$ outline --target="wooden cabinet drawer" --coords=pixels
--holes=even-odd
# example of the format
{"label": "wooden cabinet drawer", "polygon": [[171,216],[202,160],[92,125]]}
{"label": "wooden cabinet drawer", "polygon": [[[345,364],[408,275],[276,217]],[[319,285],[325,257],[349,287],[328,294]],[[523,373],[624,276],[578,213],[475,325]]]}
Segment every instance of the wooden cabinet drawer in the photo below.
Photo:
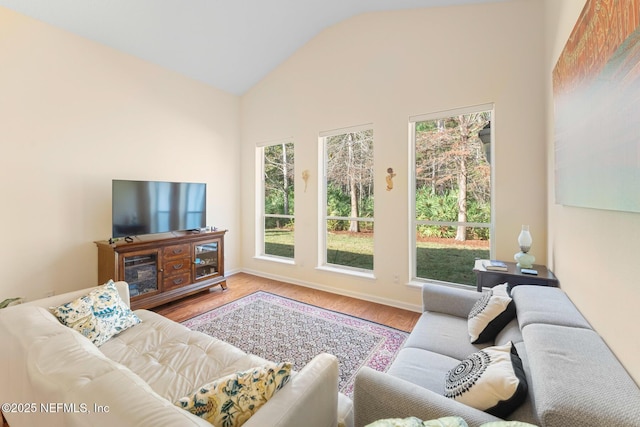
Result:
{"label": "wooden cabinet drawer", "polygon": [[181,244],[179,245],[173,245],[165,247],[163,249],[162,255],[164,259],[170,259],[186,257],[190,257],[190,244]]}
{"label": "wooden cabinet drawer", "polygon": [[98,275],[100,283],[104,283],[110,279],[127,281],[129,285],[132,309],[151,308],[199,292],[203,292],[218,285],[226,290],[226,279],[224,275],[224,237],[226,230],[200,233],[176,232],[170,237],[167,233],[142,239],[110,241],[98,241]]}
{"label": "wooden cabinet drawer", "polygon": [[190,258],[181,258],[179,259],[171,260],[163,262],[163,269],[165,276],[172,276],[178,274],[189,273],[191,269],[191,263]]}
{"label": "wooden cabinet drawer", "polygon": [[178,288],[190,284],[190,272],[185,272],[187,273],[178,274],[167,277],[164,278],[163,283],[163,291],[172,290],[170,289]]}

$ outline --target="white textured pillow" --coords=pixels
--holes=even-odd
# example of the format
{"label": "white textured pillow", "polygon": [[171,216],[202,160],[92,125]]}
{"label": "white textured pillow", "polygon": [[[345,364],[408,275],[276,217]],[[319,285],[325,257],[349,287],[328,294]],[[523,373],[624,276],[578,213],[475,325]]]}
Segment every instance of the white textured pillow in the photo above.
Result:
{"label": "white textured pillow", "polygon": [[515,305],[509,293],[508,283],[493,287],[483,293],[483,295],[474,305],[468,316],[468,329],[471,343],[483,343],[493,340],[498,333],[516,316]]}
{"label": "white textured pillow", "polygon": [[92,291],[88,294],[60,306],[50,308],[51,312],[56,316],[61,323],[79,332],[89,339],[98,347],[115,335],[141,322],[139,318],[134,314],[120,297],[114,282],[110,281]]}
{"label": "white textured pillow", "polygon": [[489,347],[472,354],[462,361],[453,369],[448,372],[445,379],[445,396],[498,417],[505,418],[521,404],[526,397],[528,388],[522,363],[514,346],[511,342],[503,346]]}

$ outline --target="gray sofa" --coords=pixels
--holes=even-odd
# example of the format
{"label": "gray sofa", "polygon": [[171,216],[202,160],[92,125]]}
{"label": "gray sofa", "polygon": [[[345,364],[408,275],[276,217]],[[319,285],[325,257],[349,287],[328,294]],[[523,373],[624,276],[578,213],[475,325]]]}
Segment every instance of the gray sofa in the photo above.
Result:
{"label": "gray sofa", "polygon": [[[423,313],[405,345],[386,374],[365,367],[358,372],[355,382],[354,397],[355,427],[364,426],[378,419],[416,417],[425,420],[454,415],[461,416],[472,427],[501,419],[443,396],[446,372],[454,367],[468,355],[488,346],[506,344],[513,341],[523,363],[528,385],[527,400],[507,418],[547,427],[563,427],[640,426],[640,389],[601,338],[593,329],[560,288],[527,285],[515,286],[511,291],[517,315],[496,337],[494,341],[478,345],[470,344],[467,326],[468,313],[482,294],[473,290],[427,284],[423,286]],[[631,329],[630,338],[638,337],[633,325],[620,325]]]}

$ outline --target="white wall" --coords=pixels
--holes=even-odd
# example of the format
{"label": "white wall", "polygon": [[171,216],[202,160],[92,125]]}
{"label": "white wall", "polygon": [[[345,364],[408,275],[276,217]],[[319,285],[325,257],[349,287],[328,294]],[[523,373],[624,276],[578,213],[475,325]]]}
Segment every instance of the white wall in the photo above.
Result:
{"label": "white wall", "polygon": [[[543,72],[543,6],[535,0],[518,0],[502,3],[365,14],[340,23],[324,31],[242,97],[242,257],[244,270],[394,305],[415,308],[420,305],[420,296],[416,289],[406,285],[409,279],[408,262],[408,116],[486,103],[495,103],[495,189],[496,257],[510,260],[518,249],[516,240],[522,224],[530,224],[534,240],[533,253],[542,264],[546,261],[546,189],[545,100]],[[375,280],[359,278],[317,270],[318,156],[318,133],[322,131],[373,122],[377,186],[375,196]],[[254,215],[255,191],[254,156],[256,144],[291,137],[296,144],[296,265],[286,265],[254,259],[255,220]],[[394,191],[384,191],[387,167],[397,172]],[[312,173],[305,193],[301,173],[306,168]]]}
{"label": "white wall", "polygon": [[208,182],[208,224],[228,229],[226,251],[227,270],[239,269],[239,185],[236,178],[239,161],[239,98],[95,43],[0,7],[0,221],[2,240],[0,247],[1,270],[0,299],[15,296],[39,298],[52,289],[57,293],[94,285],[97,281],[97,250],[92,241],[107,239],[111,233],[111,182],[112,178]]}
{"label": "white wall", "polygon": [[[586,0],[517,0],[511,2],[449,8],[377,13],[356,17],[324,31],[240,100],[236,97],[0,7],[0,222],[2,226],[0,300],[12,296],[38,298],[51,289],[58,293],[95,284],[97,275],[96,249],[92,241],[110,237],[110,184],[112,178],[202,181],[209,183],[208,223],[228,229],[225,262],[228,271],[240,268],[338,292],[415,308],[419,303],[419,293],[408,287],[407,118],[412,115],[489,102],[495,102],[496,161],[495,184],[496,258],[510,258],[516,250],[515,241],[521,223],[531,223],[535,256],[555,269],[563,287],[636,379],[640,383],[640,342],[634,329],[636,307],[640,299],[635,241],[640,237],[638,214],[555,206],[553,190],[553,112],[550,72]],[[372,281],[317,271],[317,132],[371,121],[374,125],[378,190],[376,194],[376,280]],[[296,266],[254,260],[254,144],[294,136],[296,151]],[[386,167],[397,170],[394,192],[383,191]],[[313,172],[306,193],[299,173],[306,168]],[[242,154],[238,144],[242,117]],[[392,283],[397,273],[401,283]]]}
{"label": "white wall", "polygon": [[549,251],[551,264],[561,280],[561,285],[588,320],[601,335],[636,381],[640,384],[640,338],[636,328],[638,305],[640,301],[640,284],[638,278],[639,253],[636,242],[640,240],[640,214],[568,207],[555,204],[554,181],[553,107],[551,73],[568,37],[574,26],[585,4],[586,0],[546,0],[546,52],[545,71],[548,119],[547,134],[548,158]]}

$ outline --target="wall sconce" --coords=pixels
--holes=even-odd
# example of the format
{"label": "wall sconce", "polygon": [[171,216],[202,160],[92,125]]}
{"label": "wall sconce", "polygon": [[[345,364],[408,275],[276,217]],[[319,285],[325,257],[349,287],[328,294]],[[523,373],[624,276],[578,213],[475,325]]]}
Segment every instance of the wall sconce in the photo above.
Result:
{"label": "wall sconce", "polygon": [[387,184],[386,189],[387,191],[391,191],[393,188],[393,179],[396,175],[396,174],[390,166],[387,170],[386,183]]}
{"label": "wall sconce", "polygon": [[304,192],[308,191],[307,190],[307,187],[309,176],[310,178],[310,174],[309,170],[305,170],[303,171],[302,172],[302,178],[305,184],[304,188]]}

